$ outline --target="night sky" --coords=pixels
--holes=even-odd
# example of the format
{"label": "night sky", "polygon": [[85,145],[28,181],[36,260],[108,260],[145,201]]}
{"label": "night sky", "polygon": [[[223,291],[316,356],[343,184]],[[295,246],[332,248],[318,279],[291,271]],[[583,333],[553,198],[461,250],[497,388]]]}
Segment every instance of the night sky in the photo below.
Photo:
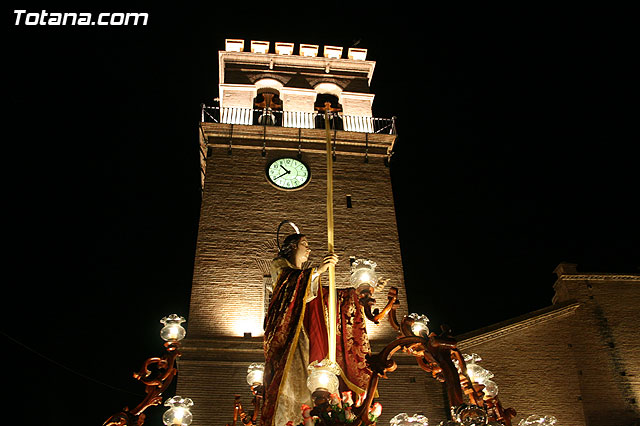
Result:
{"label": "night sky", "polygon": [[[3,326],[0,337],[6,358],[5,405],[19,407],[21,424],[56,425],[100,425],[110,414],[139,402],[144,389],[130,375],[148,357],[162,354],[159,318],[174,312],[187,317],[199,211],[198,106],[217,97],[217,51],[223,49],[225,37],[368,48],[368,58],[377,62],[372,83],[375,117],[398,117],[398,139],[391,169],[410,310],[428,315],[435,328],[446,321],[459,334],[551,305],[554,268],[562,261],[577,263],[579,272],[640,272],[637,223],[638,171],[637,68],[634,61],[637,54],[630,11],[609,9],[505,8],[443,12],[388,4],[349,6],[340,3],[317,4],[291,21],[293,6],[282,3],[239,4],[235,9],[212,3],[207,6],[74,6],[61,3],[44,7],[48,12],[148,12],[147,27],[82,27],[16,26],[13,8],[39,13],[41,6],[20,4],[5,10],[4,86],[3,157],[6,264]],[[146,425],[161,425],[162,408],[154,408]],[[219,409],[231,422],[232,406]]]}

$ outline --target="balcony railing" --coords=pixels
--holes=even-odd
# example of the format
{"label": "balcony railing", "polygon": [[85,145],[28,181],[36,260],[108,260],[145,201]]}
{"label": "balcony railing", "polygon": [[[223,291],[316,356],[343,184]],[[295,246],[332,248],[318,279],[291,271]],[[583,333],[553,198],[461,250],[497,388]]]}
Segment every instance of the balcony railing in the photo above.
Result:
{"label": "balcony railing", "polygon": [[[201,105],[201,121],[230,124],[258,125],[296,128],[325,129],[325,118],[323,113],[314,113],[266,109],[232,108]],[[329,119],[331,129],[367,133],[396,134],[395,119],[391,119],[344,115],[340,113],[331,113]]]}

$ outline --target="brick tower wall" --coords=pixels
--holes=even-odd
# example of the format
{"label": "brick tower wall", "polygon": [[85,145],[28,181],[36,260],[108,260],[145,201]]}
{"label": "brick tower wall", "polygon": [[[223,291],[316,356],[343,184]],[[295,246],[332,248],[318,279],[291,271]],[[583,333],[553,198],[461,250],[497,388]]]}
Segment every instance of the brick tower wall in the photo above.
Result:
{"label": "brick tower wall", "polygon": [[[281,220],[288,219],[296,223],[308,238],[312,250],[310,260],[317,266],[327,251],[326,234],[326,167],[324,154],[303,153],[302,159],[311,167],[311,183],[301,190],[289,192],[277,189],[265,180],[265,168],[268,162],[287,153],[268,150],[265,158],[259,151],[236,149],[229,156],[225,150],[217,149],[208,160],[196,255],[189,321],[189,337],[241,336],[248,331],[255,336],[261,334],[264,308],[264,278],[256,260],[268,262],[276,252],[264,250],[264,245],[275,240],[276,229]],[[341,260],[336,267],[337,287],[349,286],[349,256],[365,257],[377,262],[379,276],[391,279],[389,286],[398,286],[400,299],[399,316],[406,313],[406,297],[389,170],[380,158],[373,158],[366,164],[362,157],[338,155],[334,165],[334,210],[335,246]],[[370,323],[370,338],[386,340],[395,336],[395,331],[386,323],[377,326]],[[376,296],[381,306],[386,302],[386,289]],[[346,195],[351,195],[351,208],[347,208]],[[293,232],[286,224],[282,229],[285,234]]]}
{"label": "brick tower wall", "polygon": [[[284,156],[296,156],[296,151],[268,150],[264,158],[258,150],[249,150],[235,147],[230,156],[225,149],[213,149],[207,161],[187,334],[182,357],[179,362],[178,393],[194,399],[193,418],[206,419],[214,425],[224,425],[232,420],[234,394],[241,395],[245,409],[250,409],[251,394],[245,380],[248,364],[264,361],[261,338],[265,298],[263,265],[276,253],[266,248],[275,239],[277,226],[284,219],[293,220],[308,237],[312,251],[310,259],[317,266],[327,250],[326,231],[326,158],[324,153],[303,152],[302,159],[310,168],[312,177],[309,184],[301,190],[288,192],[275,188],[265,179],[265,168],[272,159]],[[338,152],[334,167],[334,213],[335,247],[341,259],[336,268],[336,280],[338,288],[349,286],[350,256],[370,258],[379,264],[376,270],[381,278],[390,278],[389,286],[398,287],[400,304],[398,311],[399,319],[408,312],[389,170],[381,157],[370,158],[367,164],[362,156],[342,155]],[[416,367],[408,366],[381,383],[381,394],[385,392],[404,405],[408,402],[418,413],[435,409],[425,404],[424,381]],[[379,326],[367,321],[368,332],[374,346],[391,341],[397,334],[385,319]],[[386,422],[397,413],[392,401],[386,401],[381,421]],[[387,287],[376,296],[380,309],[386,302]],[[431,393],[441,399],[441,386],[433,380]],[[293,231],[286,224],[283,228],[285,235]],[[347,195],[351,195],[351,208],[347,208]],[[242,338],[245,332],[251,332],[252,338]]]}

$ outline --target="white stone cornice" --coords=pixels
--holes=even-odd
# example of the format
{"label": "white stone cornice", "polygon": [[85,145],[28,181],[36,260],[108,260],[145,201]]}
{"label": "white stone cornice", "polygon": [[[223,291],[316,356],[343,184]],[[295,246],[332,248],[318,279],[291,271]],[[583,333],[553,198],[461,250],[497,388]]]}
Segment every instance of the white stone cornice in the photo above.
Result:
{"label": "white stone cornice", "polygon": [[634,274],[597,273],[599,274],[564,274],[559,277],[558,281],[562,280],[579,281],[587,280],[592,281],[635,281],[640,282],[640,275]]}
{"label": "white stone cornice", "polygon": [[219,82],[224,83],[224,71],[226,63],[231,63],[260,65],[264,65],[266,70],[274,66],[278,66],[313,69],[324,72],[327,68],[332,72],[353,72],[366,73],[370,85],[375,66],[375,61],[343,59],[338,59],[319,57],[308,57],[296,55],[285,55],[244,52],[239,52],[219,51]]}
{"label": "white stone cornice", "polygon": [[347,92],[343,91],[341,94],[341,97],[353,99],[358,99],[367,100],[371,102],[373,102],[375,95],[372,93]]}

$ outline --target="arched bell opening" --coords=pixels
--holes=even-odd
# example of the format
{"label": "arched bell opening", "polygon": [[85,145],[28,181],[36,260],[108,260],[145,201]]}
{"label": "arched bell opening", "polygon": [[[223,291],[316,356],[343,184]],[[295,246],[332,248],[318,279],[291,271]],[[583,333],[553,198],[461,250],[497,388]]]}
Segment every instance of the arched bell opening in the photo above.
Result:
{"label": "arched bell opening", "polygon": [[325,118],[324,114],[328,109],[329,115],[330,128],[339,130],[343,130],[343,123],[341,115],[342,113],[342,106],[339,102],[338,96],[328,93],[321,93],[317,95],[314,105],[314,108],[318,113],[315,119],[315,128],[321,129],[325,128]]}
{"label": "arched bell opening", "polygon": [[257,90],[257,95],[254,99],[253,106],[256,111],[255,111],[253,124],[257,125],[282,126],[282,103],[279,92],[275,89],[271,88],[261,88]]}

